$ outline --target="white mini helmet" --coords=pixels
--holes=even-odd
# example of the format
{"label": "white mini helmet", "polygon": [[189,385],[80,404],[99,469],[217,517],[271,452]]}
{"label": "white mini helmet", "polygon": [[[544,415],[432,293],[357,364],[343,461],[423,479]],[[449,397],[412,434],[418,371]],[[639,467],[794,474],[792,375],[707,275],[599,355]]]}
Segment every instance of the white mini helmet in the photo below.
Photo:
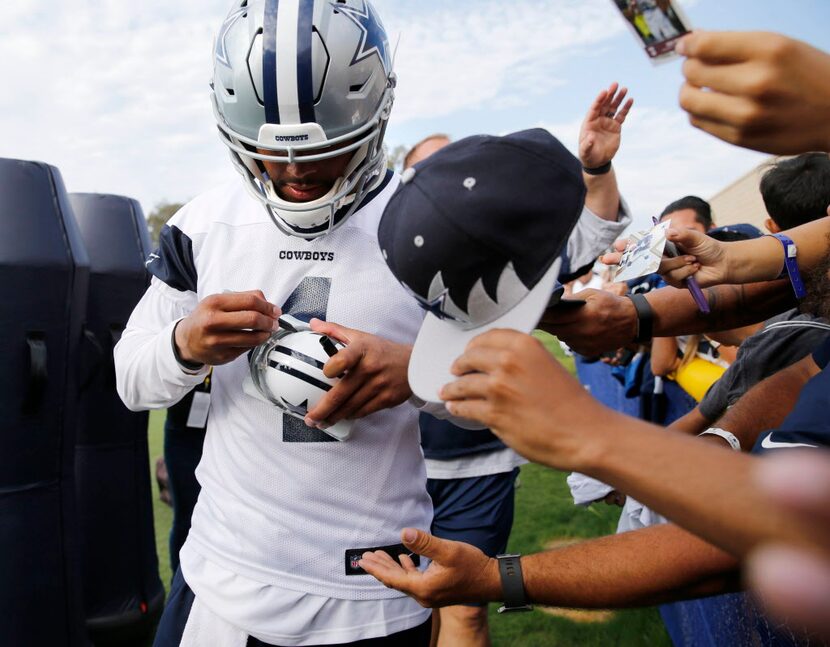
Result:
{"label": "white mini helmet", "polygon": [[[395,80],[386,33],[372,5],[366,0],[236,0],[216,37],[213,76],[211,87],[215,117],[224,143],[229,147],[234,165],[243,176],[250,191],[265,206],[276,225],[287,234],[309,239],[328,233],[345,221],[359,206],[364,197],[383,180],[386,165],[382,142],[394,97]],[[280,199],[261,161],[285,162],[325,160],[351,151],[355,154],[343,174],[325,196],[303,204]],[[268,155],[257,154],[256,149],[268,150]]]}
{"label": "white mini helmet", "polygon": [[[290,317],[280,318],[280,330],[272,335],[268,341],[253,350],[249,359],[251,381],[260,396],[281,409],[287,414],[302,419],[339,380],[339,378],[327,378],[322,370],[327,360],[345,346],[338,341],[325,335],[311,331],[305,323]],[[339,440],[346,440],[351,429],[352,421],[341,421],[325,431]]]}

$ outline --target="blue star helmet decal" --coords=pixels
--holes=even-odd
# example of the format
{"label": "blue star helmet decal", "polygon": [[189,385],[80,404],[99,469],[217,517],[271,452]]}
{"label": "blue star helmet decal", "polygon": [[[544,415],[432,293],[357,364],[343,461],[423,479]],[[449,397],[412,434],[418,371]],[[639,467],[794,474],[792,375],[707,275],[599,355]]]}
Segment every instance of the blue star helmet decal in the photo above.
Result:
{"label": "blue star helmet decal", "polygon": [[332,4],[335,10],[341,12],[351,20],[362,32],[362,38],[350,64],[353,65],[375,54],[379,57],[386,73],[389,74],[391,67],[389,56],[389,43],[387,35],[378,18],[372,6],[363,0],[363,9],[361,10],[341,4]]}
{"label": "blue star helmet decal", "polygon": [[225,40],[228,33],[239,18],[243,16],[248,10],[248,6],[243,6],[228,15],[221,27],[218,35],[216,39],[216,45],[215,54],[216,60],[228,67],[231,67],[230,61],[228,57]]}

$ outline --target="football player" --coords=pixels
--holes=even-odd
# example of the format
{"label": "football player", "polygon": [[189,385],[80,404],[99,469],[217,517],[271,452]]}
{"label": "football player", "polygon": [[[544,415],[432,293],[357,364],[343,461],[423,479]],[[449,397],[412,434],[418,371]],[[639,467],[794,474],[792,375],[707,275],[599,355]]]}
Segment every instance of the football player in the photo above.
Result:
{"label": "football player", "polygon": [[[395,85],[386,33],[372,5],[364,0],[237,0],[222,25],[215,42],[212,100],[218,130],[242,179],[217,186],[184,206],[161,232],[159,249],[147,261],[154,280],[135,310],[115,351],[118,391],[130,409],[164,408],[179,400],[213,368],[210,417],[197,478],[202,487],[155,645],[274,645],[367,644],[428,645],[429,613],[409,598],[380,584],[357,565],[363,552],[381,548],[393,556],[405,550],[397,538],[402,527],[428,528],[432,514],[418,432],[418,415],[406,377],[411,348],[424,312],[386,268],[376,238],[379,219],[400,179],[387,169],[382,145]],[[327,377],[343,377],[302,420],[246,392],[242,385],[250,371],[245,353],[268,340],[285,313],[346,344],[324,365]],[[588,190],[618,218],[620,206],[610,162]],[[338,443],[324,430],[345,419],[355,420],[349,440]],[[571,248],[595,234],[597,215],[590,214]],[[294,413],[306,403],[290,403]]]}
{"label": "football player", "polygon": [[[160,408],[175,403],[214,367],[210,421],[197,477],[202,487],[169,600],[156,637],[157,645],[300,645],[335,644],[387,637],[398,644],[428,644],[430,615],[410,599],[384,587],[353,565],[366,546],[395,546],[401,526],[429,527],[431,511],[418,439],[417,410],[404,402],[412,395],[405,378],[410,346],[423,316],[418,305],[387,271],[376,242],[376,224],[398,180],[387,168],[382,145],[395,85],[386,33],[373,7],[363,0],[239,0],[230,11],[215,40],[212,101],[219,132],[242,179],[220,185],[191,201],[163,229],[159,249],[147,264],[154,280],[133,314],[116,352],[119,393],[131,409]],[[248,368],[245,353],[268,339],[283,312],[305,320],[349,344],[327,367],[335,376],[348,372],[306,423],[242,391]],[[339,444],[320,428],[344,418],[359,418],[350,440]]]}

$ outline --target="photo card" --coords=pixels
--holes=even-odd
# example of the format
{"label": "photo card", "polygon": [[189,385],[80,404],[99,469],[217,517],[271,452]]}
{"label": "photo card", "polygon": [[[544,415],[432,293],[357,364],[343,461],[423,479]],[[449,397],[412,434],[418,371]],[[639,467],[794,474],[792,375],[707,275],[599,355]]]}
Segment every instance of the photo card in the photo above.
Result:
{"label": "photo card", "polygon": [[678,0],[611,0],[623,17],[629,29],[643,48],[651,61],[656,64],[676,57],[675,46],[681,37],[692,31],[691,24],[679,4]]}
{"label": "photo card", "polygon": [[651,230],[638,232],[632,235],[619,263],[614,278],[614,282],[622,282],[642,277],[657,272],[661,262],[666,244],[666,232],[672,222],[668,220],[655,225]]}

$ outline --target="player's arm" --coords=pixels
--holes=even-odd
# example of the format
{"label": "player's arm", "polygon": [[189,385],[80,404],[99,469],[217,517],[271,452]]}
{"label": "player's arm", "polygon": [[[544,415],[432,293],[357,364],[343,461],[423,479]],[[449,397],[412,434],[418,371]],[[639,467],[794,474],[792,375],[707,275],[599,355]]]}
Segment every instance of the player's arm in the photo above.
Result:
{"label": "player's arm", "polygon": [[761,381],[750,389],[717,421],[716,426],[732,433],[738,438],[744,451],[751,450],[760,434],[765,431],[778,427],[792,410],[805,384],[821,371],[812,356],[808,355],[798,362]]}
{"label": "player's arm", "polygon": [[[625,100],[628,91],[614,83],[606,90],[601,91],[592,104],[582,124],[579,139],[579,157],[584,169],[601,169],[606,165],[611,163],[619,149],[623,124],[633,104],[633,99]],[[615,171],[612,166],[607,172],[599,174],[583,172],[583,176],[587,190],[585,205],[589,210],[604,220],[615,221],[619,218],[621,202]]]}
{"label": "player's arm", "polygon": [[194,387],[203,381],[208,369],[185,370],[176,360],[172,344],[173,332],[176,322],[186,316],[196,303],[196,296],[193,292],[175,290],[154,277],[151,284],[133,311],[127,325],[114,349],[114,361],[117,391],[125,405],[133,411],[168,407],[178,401]]}
{"label": "player's arm", "polygon": [[[674,525],[663,525],[581,542],[570,546],[522,557],[522,567],[525,591],[529,602],[556,606],[585,608],[620,608],[650,605],[738,590],[737,561],[731,556]],[[402,534],[405,545],[416,553],[430,558],[432,562],[425,573],[411,567],[406,557],[398,563],[384,553],[367,553],[360,565],[388,586],[409,594],[425,607],[444,606],[461,602],[500,601],[502,597],[500,578],[496,561],[469,544],[439,539],[421,531],[407,530]],[[413,539],[407,541],[407,533],[412,533]]]}

